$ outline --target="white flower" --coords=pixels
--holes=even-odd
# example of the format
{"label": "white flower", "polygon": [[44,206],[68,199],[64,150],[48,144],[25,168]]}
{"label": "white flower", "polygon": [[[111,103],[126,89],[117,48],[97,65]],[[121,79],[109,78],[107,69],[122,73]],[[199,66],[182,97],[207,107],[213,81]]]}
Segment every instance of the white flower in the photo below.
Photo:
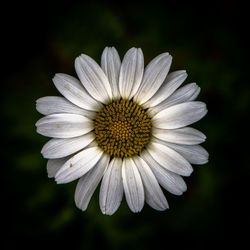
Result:
{"label": "white flower", "polygon": [[168,53],[161,54],[151,61],[144,70],[143,54],[141,49],[132,48],[125,54],[122,64],[116,49],[106,47],[103,52],[101,60],[101,67],[92,59],[88,56],[83,54],[75,59],[75,69],[80,80],[65,74],[56,74],[53,81],[57,89],[64,97],[49,96],[37,99],[37,110],[45,116],[36,123],[38,133],[53,138],[45,144],[42,150],[43,157],[48,159],[47,169],[49,177],[55,177],[56,183],[66,183],[79,179],[76,189],[75,196],[76,206],[85,211],[96,188],[101,180],[99,199],[100,207],[103,213],[111,215],[119,208],[124,192],[129,208],[134,212],[139,212],[143,207],[145,201],[156,210],[164,210],[168,208],[168,204],[160,186],[175,195],[181,195],[186,189],[186,184],[181,176],[189,176],[193,170],[191,164],[205,164],[208,160],[208,153],[199,144],[205,141],[205,135],[197,130],[187,126],[201,119],[207,112],[206,105],[202,102],[194,101],[201,90],[194,82],[180,87],[188,75],[185,70],[176,71],[168,74],[172,59]]}

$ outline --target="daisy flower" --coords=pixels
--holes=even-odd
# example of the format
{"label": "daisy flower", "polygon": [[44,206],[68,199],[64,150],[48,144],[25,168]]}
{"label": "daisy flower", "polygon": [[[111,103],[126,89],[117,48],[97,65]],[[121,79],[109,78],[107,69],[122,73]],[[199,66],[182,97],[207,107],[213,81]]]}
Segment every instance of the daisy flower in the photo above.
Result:
{"label": "daisy flower", "polygon": [[44,158],[48,159],[47,167],[48,177],[54,177],[57,183],[67,183],[78,179],[75,195],[76,206],[82,210],[86,210],[92,195],[100,182],[99,202],[101,211],[105,214],[111,215],[118,209],[124,194],[129,208],[134,212],[141,211],[146,201],[155,210],[164,210],[169,207],[162,188],[175,195],[180,195],[187,190],[182,176],[189,176],[193,170],[191,164],[203,164],[208,162],[208,152],[198,144],[205,142],[206,136],[196,129],[187,126],[201,119],[207,112],[205,103],[195,100],[201,90],[194,82],[180,87],[187,77],[186,71],[182,70],[169,73],[172,57],[167,53],[161,54],[155,58],[144,68],[144,57],[141,49],[133,48],[127,51],[122,61],[114,47],[105,47],[101,59],[101,66],[84,53],[75,59],[75,69],[79,80],[69,75],[60,73],[55,75],[53,79],[54,84],[63,97],[55,96],[44,97],[37,100],[37,110],[45,116],[36,123],[37,132],[42,135],[53,138],[44,145],[41,152]]}

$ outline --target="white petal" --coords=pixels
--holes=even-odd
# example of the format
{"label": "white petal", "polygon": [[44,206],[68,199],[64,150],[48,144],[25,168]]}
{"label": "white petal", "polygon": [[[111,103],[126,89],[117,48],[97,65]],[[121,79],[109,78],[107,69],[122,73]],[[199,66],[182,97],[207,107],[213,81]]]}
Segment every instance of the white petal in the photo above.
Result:
{"label": "white petal", "polygon": [[150,167],[158,181],[161,186],[169,192],[175,195],[180,195],[184,192],[186,191],[187,187],[183,179],[180,175],[174,173],[160,166],[152,157],[147,151],[148,150],[144,150],[141,156],[147,163],[149,167]]}
{"label": "white petal", "polygon": [[83,54],[75,59],[75,66],[76,72],[83,85],[91,96],[97,100],[103,103],[107,103],[108,101],[112,99],[112,91],[108,80],[107,77],[101,68],[93,59],[86,55]]}
{"label": "white petal", "polygon": [[119,55],[117,51],[114,47],[106,47],[103,52],[101,60],[101,66],[108,79],[112,90],[112,94],[114,99],[120,98],[119,88],[118,84],[119,80],[119,76],[121,64],[121,61]]}
{"label": "white petal", "polygon": [[171,66],[172,58],[169,54],[170,53],[163,53],[158,56],[151,61],[147,66],[145,70],[141,85],[140,86],[137,92],[134,97],[134,100],[140,104],[142,104],[149,100],[157,91],[159,89],[167,75],[170,67]]}
{"label": "white petal", "polygon": [[89,133],[82,136],[71,138],[64,139],[60,139],[54,138],[47,142],[42,149],[41,153],[42,153],[44,158],[53,159],[65,157],[78,151],[84,148],[92,142],[95,138],[93,133]]}
{"label": "white petal", "polygon": [[93,129],[93,125],[91,120],[83,116],[75,114],[54,114],[43,117],[36,124],[37,128],[37,132],[45,136],[59,138],[67,138],[76,137],[85,134],[89,132]]}
{"label": "white petal", "polygon": [[66,74],[59,73],[58,75],[57,73],[53,79],[54,83],[59,92],[71,102],[76,105],[84,109],[94,111],[98,111],[100,107],[100,103],[99,103],[90,96],[82,86],[80,82],[80,81],[73,77]]}
{"label": "white petal", "polygon": [[[191,83],[182,87],[177,90],[170,96],[162,102],[159,104],[149,109],[148,111],[151,116],[153,116],[157,113],[171,106],[181,103],[194,100],[197,96],[199,93],[200,89],[196,83]],[[193,100],[192,98],[196,93],[196,96]]]}
{"label": "white petal", "polygon": [[120,205],[122,198],[123,194],[122,175],[122,160],[119,158],[113,158],[104,174],[100,189],[99,202],[101,210],[104,214],[112,215],[118,208]]}
{"label": "white petal", "polygon": [[123,59],[120,71],[119,82],[119,87],[120,93],[123,98],[128,99],[132,98],[137,91],[140,85],[142,79],[144,68],[144,59],[143,54],[141,49],[131,48],[132,49],[128,50]]}
{"label": "white petal", "polygon": [[48,96],[40,98],[36,101],[36,107],[37,111],[44,115],[47,115],[59,113],[64,113],[77,114],[85,116],[89,118],[93,119],[95,115],[95,113],[91,111],[83,109],[75,105],[63,97],[55,96]]}
{"label": "white petal", "polygon": [[186,159],[192,164],[202,165],[203,164],[207,163],[208,161],[209,154],[208,153],[202,146],[198,145],[182,145],[171,143],[165,142],[161,142],[163,143],[169,147],[176,151]]}
{"label": "white petal", "polygon": [[81,177],[88,172],[91,168],[95,166],[95,165],[98,161],[103,153],[99,148],[100,147],[91,147],[93,148],[88,148],[75,155],[68,160],[56,174],[55,178],[56,178],[57,183],[67,183],[72,181]]}
{"label": "white petal", "polygon": [[199,89],[201,88],[197,86],[197,87],[196,91],[191,95],[193,96],[191,96],[186,100],[189,101],[193,101],[197,98],[199,94],[201,89]]}
{"label": "white petal", "polygon": [[175,143],[180,144],[192,145],[199,144],[205,141],[206,137],[203,133],[193,128],[189,127],[186,127],[177,129],[172,130],[164,129],[153,128],[153,130],[152,135],[161,140]]}
{"label": "white petal", "polygon": [[122,177],[124,190],[126,198],[128,205],[132,212],[139,212],[142,210],[144,203],[144,191],[142,182],[139,171],[138,170],[135,164],[131,158],[126,158],[123,160],[122,169]]}
{"label": "white petal", "polygon": [[152,207],[157,210],[161,211],[166,209],[169,208],[168,203],[161,189],[155,176],[146,162],[140,157],[136,156],[137,157],[133,157],[133,159],[140,173],[143,183],[145,190],[145,194],[146,202]]}
{"label": "white petal", "polygon": [[156,128],[169,129],[175,129],[183,127],[191,124],[196,122],[206,115],[207,111],[206,106],[206,104],[202,102],[194,101],[196,102],[187,102],[175,105],[163,110],[158,113],[152,118],[153,124]]}
{"label": "white petal", "polygon": [[187,78],[187,74],[186,71],[182,70],[178,70],[180,71],[176,71],[169,74],[167,76],[163,83],[159,89],[154,95],[154,96],[143,105],[146,107],[152,107],[157,105],[168,98],[185,80]]}
{"label": "white petal", "polygon": [[151,142],[148,146],[148,151],[151,155],[154,160],[158,162],[161,166],[177,174],[185,176],[189,176],[192,172],[193,171],[192,167],[189,162],[185,159],[178,153],[172,149],[162,144],[155,142]]}
{"label": "white petal", "polygon": [[55,176],[58,171],[70,157],[63,157],[65,158],[56,159],[52,159],[47,161],[47,169],[48,177],[50,178],[55,177]]}
{"label": "white petal", "polygon": [[98,162],[95,167],[92,168],[89,172],[79,179],[76,189],[75,194],[75,202],[77,207],[84,211],[87,209],[89,202],[103,175],[105,170],[108,165],[110,158],[107,154],[103,154],[99,161]]}

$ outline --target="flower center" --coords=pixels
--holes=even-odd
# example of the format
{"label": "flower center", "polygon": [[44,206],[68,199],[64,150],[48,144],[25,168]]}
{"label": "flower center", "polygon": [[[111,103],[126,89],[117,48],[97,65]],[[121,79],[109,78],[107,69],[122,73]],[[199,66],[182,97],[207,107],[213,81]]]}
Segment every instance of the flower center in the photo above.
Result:
{"label": "flower center", "polygon": [[111,102],[111,103],[104,106],[97,114],[94,121],[94,130],[96,138],[97,143],[105,152],[111,156],[123,158],[124,157],[130,157],[140,153],[149,141],[151,136],[151,119],[147,113],[147,111],[137,104],[130,100],[119,99]]}

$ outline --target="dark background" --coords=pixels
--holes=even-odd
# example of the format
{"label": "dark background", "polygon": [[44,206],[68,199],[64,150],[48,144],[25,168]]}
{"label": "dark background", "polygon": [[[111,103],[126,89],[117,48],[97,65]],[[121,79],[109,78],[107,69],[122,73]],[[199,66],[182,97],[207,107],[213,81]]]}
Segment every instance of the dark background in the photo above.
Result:
{"label": "dark background", "polygon": [[[249,32],[247,7],[238,1],[204,1],[199,4],[188,1],[184,4],[179,3],[154,1],[149,2],[109,1],[67,2],[59,1],[13,2],[1,7],[2,61],[3,72],[1,98],[1,123],[3,143],[1,171],[2,197],[2,234],[4,238],[4,249],[36,249],[42,247],[46,249],[172,249],[210,249],[234,247],[241,248],[247,239],[249,227],[249,186],[247,180],[249,173],[249,161],[248,124],[250,91],[249,84],[249,44],[246,40]],[[74,58],[83,52],[99,62],[104,46],[115,46],[122,57],[130,47],[141,47],[144,53],[146,63],[160,53],[168,51],[174,58],[171,70],[186,69],[189,75],[186,83],[196,81],[202,89],[198,99],[207,103],[209,112],[207,116],[194,126],[206,134],[208,138],[204,145],[210,154],[210,162],[203,166],[194,166],[195,170],[191,177],[185,179],[188,186],[188,191],[179,197],[166,193],[170,206],[169,211],[157,212],[146,205],[141,213],[137,214],[130,213],[125,201],[112,217],[102,215],[98,203],[98,191],[96,191],[86,212],[81,212],[74,204],[74,191],[76,182],[64,185],[56,185],[53,179],[47,179],[46,160],[41,157],[40,149],[48,139],[36,134],[34,123],[42,116],[35,111],[35,100],[42,96],[58,94],[51,80],[54,74],[60,72],[74,75]]]}

